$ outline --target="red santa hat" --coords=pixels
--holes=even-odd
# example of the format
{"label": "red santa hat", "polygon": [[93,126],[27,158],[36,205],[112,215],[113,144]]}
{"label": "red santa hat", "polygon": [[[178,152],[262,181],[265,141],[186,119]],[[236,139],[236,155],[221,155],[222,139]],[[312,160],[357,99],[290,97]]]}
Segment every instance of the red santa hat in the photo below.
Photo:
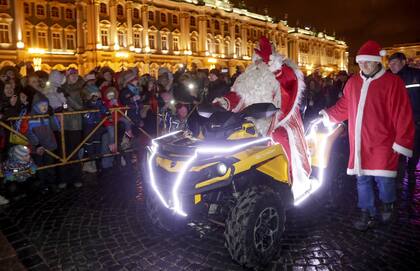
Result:
{"label": "red santa hat", "polygon": [[267,37],[264,36],[260,38],[258,48],[256,48],[254,49],[256,54],[259,55],[266,64],[268,63],[270,59],[270,55],[273,53],[273,49],[272,45]]}
{"label": "red santa hat", "polygon": [[386,51],[382,49],[380,45],[377,42],[370,40],[368,41],[362,45],[357,54],[356,59],[357,64],[361,61],[370,61],[381,62],[382,58],[382,57],[386,55]]}

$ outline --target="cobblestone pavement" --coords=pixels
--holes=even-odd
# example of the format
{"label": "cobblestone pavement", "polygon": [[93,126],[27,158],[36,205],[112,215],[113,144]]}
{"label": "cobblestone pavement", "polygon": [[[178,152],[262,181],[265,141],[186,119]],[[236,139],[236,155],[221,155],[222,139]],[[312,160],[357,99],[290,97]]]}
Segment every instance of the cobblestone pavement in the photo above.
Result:
{"label": "cobblestone pavement", "polygon": [[[102,179],[97,186],[86,186],[80,189],[69,189],[57,194],[35,198],[26,198],[0,209],[0,229],[15,249],[21,262],[30,270],[243,270],[243,268],[232,261],[224,246],[223,227],[211,225],[200,225],[186,233],[162,236],[155,235],[147,221],[144,208],[141,185],[131,173]],[[265,270],[414,270],[420,266],[420,182],[416,184],[405,181],[399,184],[398,219],[392,224],[362,233],[355,231],[351,226],[351,220],[356,217],[354,180],[348,179],[344,183],[340,193],[336,193],[337,206],[328,209],[319,198],[312,197],[304,204],[289,212],[281,253],[276,261],[269,265]]]}

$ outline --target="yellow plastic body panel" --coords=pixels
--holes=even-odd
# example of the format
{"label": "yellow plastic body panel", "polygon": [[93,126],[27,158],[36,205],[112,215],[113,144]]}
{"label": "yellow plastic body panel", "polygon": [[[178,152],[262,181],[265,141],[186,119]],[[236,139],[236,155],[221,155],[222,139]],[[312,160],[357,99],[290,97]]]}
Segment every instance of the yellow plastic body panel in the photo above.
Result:
{"label": "yellow plastic body panel", "polygon": [[285,156],[284,155],[280,155],[258,167],[257,168],[258,171],[262,172],[278,181],[286,183],[290,183],[289,180],[289,173],[288,162]]}
{"label": "yellow plastic body panel", "polygon": [[194,197],[194,204],[197,204],[201,202],[202,198],[201,194],[195,194]]}
{"label": "yellow plastic body panel", "polygon": [[195,188],[197,189],[200,188],[216,183],[220,181],[222,181],[226,179],[230,176],[231,172],[231,169],[229,168],[225,175],[213,178],[196,184]]}
{"label": "yellow plastic body panel", "polygon": [[344,125],[339,125],[331,134],[323,133],[315,133],[314,138],[310,138],[307,142],[311,158],[311,165],[315,167],[322,168],[327,168],[330,157],[332,146],[334,142],[342,133],[345,129]]}
{"label": "yellow plastic body panel", "polygon": [[[235,132],[230,135],[227,139],[230,140],[235,140],[247,138],[253,138],[257,137],[257,133],[255,131],[255,125],[252,123],[243,123],[242,125],[242,129]],[[254,133],[249,133],[248,134],[247,129],[251,129],[249,128],[254,128]]]}

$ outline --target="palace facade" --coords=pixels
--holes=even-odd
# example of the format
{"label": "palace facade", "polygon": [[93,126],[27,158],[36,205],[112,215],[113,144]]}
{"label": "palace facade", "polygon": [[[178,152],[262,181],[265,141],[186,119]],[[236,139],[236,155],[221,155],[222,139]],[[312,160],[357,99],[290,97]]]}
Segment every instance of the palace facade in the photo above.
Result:
{"label": "palace facade", "polygon": [[229,68],[232,73],[237,66],[246,67],[250,62],[253,50],[261,36],[265,35],[275,42],[278,51],[292,59],[307,73],[317,69],[324,74],[339,70],[347,70],[347,44],[323,33],[315,33],[306,28],[295,28],[288,26],[286,21],[275,22],[269,16],[252,13],[247,10],[233,7],[228,0],[88,0],[0,0],[0,67],[23,61],[33,62],[36,69],[49,70],[53,68],[62,70],[71,66],[77,67],[83,74],[98,66],[109,66],[114,69],[137,66],[141,73],[156,74],[159,67],[164,66],[174,71],[182,64],[190,66],[194,63],[200,68],[210,68],[214,67]]}

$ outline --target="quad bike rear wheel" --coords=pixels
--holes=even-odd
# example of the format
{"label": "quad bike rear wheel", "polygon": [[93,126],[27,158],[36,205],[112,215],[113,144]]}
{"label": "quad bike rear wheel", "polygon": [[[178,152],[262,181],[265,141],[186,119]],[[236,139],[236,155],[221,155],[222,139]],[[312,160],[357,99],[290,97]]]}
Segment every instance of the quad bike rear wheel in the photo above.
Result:
{"label": "quad bike rear wheel", "polygon": [[273,259],[278,252],[281,237],[284,231],[285,219],[285,210],[279,196],[269,187],[263,186],[249,188],[239,196],[236,206],[231,211],[226,219],[224,236],[226,241],[225,244],[232,258],[240,264],[250,268],[265,266]]}

